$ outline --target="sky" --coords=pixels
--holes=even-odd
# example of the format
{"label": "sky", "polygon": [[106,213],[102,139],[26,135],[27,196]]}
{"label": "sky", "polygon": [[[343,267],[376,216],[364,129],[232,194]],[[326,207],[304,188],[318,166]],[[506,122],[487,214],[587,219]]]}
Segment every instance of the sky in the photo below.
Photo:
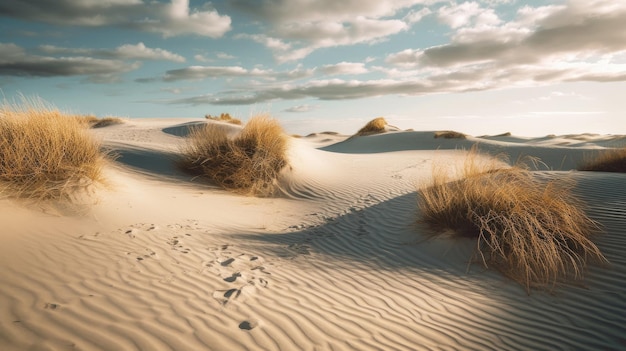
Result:
{"label": "sky", "polygon": [[505,133],[526,136],[577,133],[626,134],[626,0],[485,0],[463,1],[417,0],[228,0],[207,2],[200,0],[1,0],[0,5],[0,92],[9,104],[21,96],[42,98],[60,109],[74,113],[133,118],[158,117],[198,117],[226,112],[244,120],[263,112],[278,118],[288,132],[301,134],[328,130],[351,134],[372,118],[385,117],[389,123],[404,129],[427,130],[450,129],[474,135]]}

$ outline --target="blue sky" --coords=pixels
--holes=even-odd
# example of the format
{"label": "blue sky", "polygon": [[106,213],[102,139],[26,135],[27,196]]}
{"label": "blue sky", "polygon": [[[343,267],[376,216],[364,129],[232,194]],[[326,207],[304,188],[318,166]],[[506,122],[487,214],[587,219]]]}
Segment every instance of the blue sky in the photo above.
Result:
{"label": "blue sky", "polygon": [[182,0],[3,0],[0,4],[0,88],[5,99],[11,100],[20,94],[38,96],[64,110],[78,113],[132,117],[197,117],[228,112],[245,120],[253,114],[268,112],[279,119],[289,132],[300,133],[328,130],[352,133],[369,120],[382,115],[398,127],[422,130],[452,129],[476,135],[505,132],[528,136],[584,132],[626,134],[625,104],[626,72],[626,2],[610,0],[565,0],[543,1],[498,0],[453,1],[423,0],[228,0],[211,2]]}

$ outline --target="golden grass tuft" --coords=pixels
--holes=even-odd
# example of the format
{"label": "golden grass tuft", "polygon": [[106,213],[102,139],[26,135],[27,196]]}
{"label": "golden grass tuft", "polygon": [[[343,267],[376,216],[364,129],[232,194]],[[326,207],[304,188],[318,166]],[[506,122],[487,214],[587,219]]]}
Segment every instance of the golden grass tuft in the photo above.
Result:
{"label": "golden grass tuft", "polygon": [[242,121],[239,119],[233,117],[228,113],[221,113],[220,116],[213,116],[209,114],[205,115],[205,119],[223,122],[224,122],[236,125],[241,125]]}
{"label": "golden grass tuft", "polygon": [[436,131],[433,138],[457,139],[465,139],[468,137],[464,134],[459,132],[453,131]]}
{"label": "golden grass tuft", "polygon": [[192,131],[186,144],[183,148],[183,158],[180,164],[182,168],[200,176],[208,178],[224,188],[246,195],[269,196],[275,194],[277,187],[277,179],[281,170],[288,165],[287,156],[288,137],[278,122],[265,115],[261,115],[251,119],[235,138],[230,138],[225,130],[218,125],[208,124],[204,127]]}
{"label": "golden grass tuft", "polygon": [[383,133],[386,131],[385,127],[387,126],[387,122],[384,117],[379,117],[374,119],[369,122],[357,132],[354,136],[365,136],[375,134]]}
{"label": "golden grass tuft", "polygon": [[494,268],[527,288],[553,288],[558,282],[580,279],[588,262],[602,263],[607,261],[598,248],[588,237],[599,231],[599,226],[584,213],[584,204],[571,193],[571,182],[561,181],[540,181],[528,170],[520,167],[500,168],[494,163],[483,165],[477,164],[477,154],[475,150],[470,153],[460,180],[450,181],[446,173],[434,171],[434,180],[432,186],[418,190],[419,207],[422,222],[430,226],[435,236],[445,232],[452,232],[454,236],[477,238],[477,250],[473,258],[478,258],[486,268]]}
{"label": "golden grass tuft", "polygon": [[615,172],[626,173],[626,148],[606,150],[602,152],[595,158],[586,162],[577,169],[583,171]]}
{"label": "golden grass tuft", "polygon": [[92,128],[100,128],[118,124],[122,124],[125,122],[121,118],[115,117],[107,117],[99,118],[95,116],[91,115],[80,115],[78,116],[74,116],[78,121],[87,127]]}
{"label": "golden grass tuft", "polygon": [[94,123],[90,124],[91,129],[92,128],[100,128],[109,126],[113,125],[122,124],[125,122],[120,118],[116,117],[103,117],[105,118],[100,118]]}
{"label": "golden grass tuft", "polygon": [[80,120],[65,114],[37,99],[28,100],[22,96],[22,104],[10,104],[6,102],[0,107],[0,192],[6,196],[38,200],[51,199],[64,199],[71,200],[77,191],[85,189],[92,184],[102,180],[101,171],[105,157],[100,150],[100,144],[89,134]]}

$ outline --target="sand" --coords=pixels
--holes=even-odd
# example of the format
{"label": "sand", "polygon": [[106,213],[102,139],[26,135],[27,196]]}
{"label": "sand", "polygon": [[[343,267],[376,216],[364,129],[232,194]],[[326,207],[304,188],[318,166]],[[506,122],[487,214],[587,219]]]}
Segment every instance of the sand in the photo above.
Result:
{"label": "sand", "polygon": [[[140,119],[92,131],[119,157],[105,168],[109,185],[97,189],[78,206],[36,205],[9,199],[0,200],[0,268],[0,350],[528,350],[626,350],[626,174],[572,172],[578,162],[605,148],[626,146],[625,136],[571,135],[540,138],[523,138],[509,135],[461,139],[435,139],[433,132],[395,132],[355,138],[329,133],[318,133],[290,140],[290,169],[282,176],[283,196],[276,198],[255,198],[236,195],[182,174],[172,163],[189,128],[206,121],[175,119]],[[594,240],[611,263],[608,267],[591,266],[582,284],[560,286],[552,291],[531,291],[493,271],[467,261],[473,250],[472,241],[442,239],[424,241],[427,228],[417,224],[416,188],[428,184],[434,163],[455,172],[462,163],[467,149],[477,143],[483,152],[509,154],[513,160],[528,155],[541,158],[537,173],[553,179],[576,179],[575,192],[588,204],[591,217],[602,224],[605,232]],[[236,133],[238,126],[225,126]]]}

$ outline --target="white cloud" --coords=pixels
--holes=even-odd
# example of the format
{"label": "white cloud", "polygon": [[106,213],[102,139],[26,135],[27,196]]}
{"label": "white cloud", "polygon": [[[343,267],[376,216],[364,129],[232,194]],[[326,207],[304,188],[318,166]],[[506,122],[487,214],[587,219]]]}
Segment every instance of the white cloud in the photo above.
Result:
{"label": "white cloud", "polygon": [[70,1],[28,0],[0,2],[0,16],[6,16],[26,20],[37,21],[59,25],[85,26],[89,27],[118,26],[150,32],[160,33],[165,37],[169,37],[189,34],[216,38],[221,36],[231,29],[231,20],[229,16],[221,15],[207,3],[200,9],[190,9],[188,0],[172,0],[170,4],[152,1],[146,2],[139,0],[114,0],[102,1],[92,0]]}
{"label": "white cloud", "polygon": [[231,59],[235,59],[236,57],[232,55],[228,54],[224,52],[218,52],[216,55],[217,58],[225,60]]}
{"label": "white cloud", "polygon": [[406,75],[388,79],[368,80],[347,80],[337,79],[315,80],[293,85],[289,84],[253,89],[245,88],[228,91],[218,94],[206,95],[170,101],[169,103],[199,105],[205,104],[224,105],[244,105],[279,100],[292,100],[310,98],[325,100],[339,100],[368,98],[387,95],[420,95],[446,92],[446,93],[488,90],[503,88],[547,85],[567,81],[597,81],[626,80],[626,64],[622,65],[617,74],[600,69],[592,64],[579,64],[557,70],[539,65],[527,65],[510,68],[498,68],[490,66],[480,66],[460,71],[454,70],[436,70],[426,77]]}
{"label": "white cloud", "polygon": [[357,17],[347,22],[331,22],[327,21],[317,22],[294,23],[281,26],[272,33],[279,38],[266,38],[265,42],[272,42],[279,45],[268,46],[268,48],[274,49],[276,58],[281,62],[292,61],[302,59],[318,49],[331,47],[351,45],[362,43],[374,43],[406,30],[410,27],[401,20],[387,20],[371,19],[363,17]]}
{"label": "white cloud", "polygon": [[144,43],[141,42],[135,45],[129,44],[123,45],[115,49],[115,53],[122,59],[133,59],[156,60],[165,60],[177,62],[185,62],[185,58],[180,55],[171,52],[163,49],[157,48],[152,49],[145,46]]}
{"label": "white cloud", "polygon": [[433,13],[432,12],[429,8],[423,8],[418,11],[412,10],[402,19],[407,23],[412,24],[416,23],[420,21],[425,17]]}
{"label": "white cloud", "polygon": [[207,78],[226,77],[251,76],[254,73],[240,66],[191,66],[185,68],[167,71],[163,78],[164,81],[193,80],[198,80]]}
{"label": "white cloud", "polygon": [[308,112],[313,110],[317,107],[311,105],[305,104],[304,105],[300,105],[294,106],[284,110],[285,112],[300,113]]}
{"label": "white cloud", "polygon": [[514,3],[518,0],[480,0],[481,3],[484,3],[490,6],[497,6],[507,4]]}
{"label": "white cloud", "polygon": [[[293,1],[281,0],[266,0],[261,2],[249,0],[234,1],[237,6],[265,20],[269,26],[265,33],[242,35],[237,37],[251,39],[261,43],[273,51],[277,60],[283,62],[299,60],[319,49],[365,43],[369,44],[384,41],[389,37],[409,29],[410,25],[418,21],[430,11],[422,6],[413,10],[413,6],[434,3],[439,0],[411,0],[391,1],[357,0],[337,1],[333,0],[313,1],[297,0]],[[391,18],[407,8],[412,10],[403,19]]]}
{"label": "white cloud", "polygon": [[258,43],[263,45],[272,50],[285,51],[290,49],[291,45],[279,39],[275,38],[268,37],[267,35],[261,34],[239,34],[235,36],[235,38],[244,39],[250,39]]}
{"label": "white cloud", "polygon": [[356,75],[368,73],[368,71],[363,63],[347,62],[339,62],[341,63],[331,65],[327,65],[323,66],[320,70],[323,74],[330,75]]}
{"label": "white cloud", "polygon": [[[295,80],[312,76],[315,70],[313,69],[304,69],[300,66],[290,71],[276,71],[257,68],[249,69],[239,66],[192,66],[183,68],[167,71],[163,77],[158,79],[169,82],[184,80],[200,80],[208,78],[233,78],[242,77],[251,78],[255,77],[270,81],[280,80],[285,81]],[[151,82],[157,80],[157,78],[138,79],[139,82]]]}
{"label": "white cloud", "polygon": [[611,56],[626,50],[626,29],[623,25],[626,21],[626,3],[620,7],[612,6],[610,11],[602,5],[608,1],[596,1],[583,6],[581,1],[571,1],[568,7],[544,8],[538,11],[521,10],[519,14],[523,21],[507,23],[500,26],[483,27],[479,29],[470,27],[460,29],[451,43],[425,49],[409,49],[389,55],[386,62],[405,67],[455,67],[459,69],[473,65],[487,63],[496,67],[505,67],[532,64],[543,64],[558,70],[559,63],[574,61],[586,62],[594,57],[603,55],[610,61]]}
{"label": "white cloud", "polygon": [[[362,64],[345,62],[316,68],[317,74],[362,74],[369,70],[384,74],[389,78],[374,80],[359,80],[325,79],[301,82],[297,84],[262,84],[236,88],[220,94],[206,95],[172,101],[181,104],[249,104],[277,100],[316,99],[327,100],[367,98],[385,95],[416,95],[446,92],[461,92],[518,87],[540,86],[566,82],[591,81],[599,82],[626,81],[626,21],[626,3],[616,3],[606,0],[585,1],[571,0],[563,6],[548,6],[532,9],[526,6],[518,11],[516,18],[506,23],[476,2],[443,6],[446,19],[455,29],[449,43],[428,48],[407,49],[387,56],[386,61],[393,67],[375,66],[368,69]],[[333,33],[345,33],[340,25],[329,23],[315,32],[305,32],[304,25],[291,32],[293,38],[310,43],[322,42]],[[291,48],[292,58],[300,50],[315,50],[315,44],[294,49],[293,42],[280,42]],[[457,14],[459,6],[466,6],[469,14]]]}
{"label": "white cloud", "polygon": [[40,45],[39,50],[45,53],[50,54],[76,55],[105,58],[135,60],[164,60],[176,62],[185,62],[185,58],[179,55],[163,49],[157,48],[147,48],[143,42],[136,44],[126,44],[113,49],[95,49],[73,48],[60,47],[51,45]]}
{"label": "white cloud", "polygon": [[195,56],[194,54],[194,59],[197,61],[205,63],[210,62],[211,62],[214,60],[209,58],[204,55],[200,54],[196,54]]}
{"label": "white cloud", "polygon": [[448,25],[454,29],[469,25],[473,23],[478,26],[492,26],[501,23],[501,21],[495,13],[494,9],[486,9],[481,7],[479,3],[475,2],[465,2],[459,5],[456,4],[448,6],[444,6],[440,8],[437,15],[440,21]]}

